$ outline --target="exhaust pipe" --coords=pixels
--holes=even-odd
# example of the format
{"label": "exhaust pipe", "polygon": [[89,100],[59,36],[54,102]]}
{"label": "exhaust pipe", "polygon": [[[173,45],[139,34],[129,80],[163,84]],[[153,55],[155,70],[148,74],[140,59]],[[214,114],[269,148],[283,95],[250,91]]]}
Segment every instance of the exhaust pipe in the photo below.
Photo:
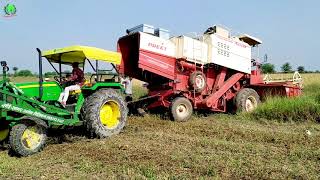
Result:
{"label": "exhaust pipe", "polygon": [[36,48],[37,52],[38,52],[39,64],[39,100],[41,100],[43,95],[43,76],[42,72],[43,74],[42,69],[42,53],[40,49],[38,48]]}

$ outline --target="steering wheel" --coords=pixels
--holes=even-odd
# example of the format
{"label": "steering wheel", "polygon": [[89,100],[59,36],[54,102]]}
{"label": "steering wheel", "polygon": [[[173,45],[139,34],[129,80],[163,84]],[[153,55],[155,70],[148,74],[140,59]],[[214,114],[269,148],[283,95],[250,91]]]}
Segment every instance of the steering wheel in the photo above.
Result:
{"label": "steering wheel", "polygon": [[54,80],[59,84],[61,85],[65,84],[66,80],[66,78],[64,77],[61,78],[61,82],[60,80],[60,77],[58,76],[54,76]]}
{"label": "steering wheel", "polygon": [[58,76],[54,76],[54,80],[58,83],[60,84],[60,77]]}

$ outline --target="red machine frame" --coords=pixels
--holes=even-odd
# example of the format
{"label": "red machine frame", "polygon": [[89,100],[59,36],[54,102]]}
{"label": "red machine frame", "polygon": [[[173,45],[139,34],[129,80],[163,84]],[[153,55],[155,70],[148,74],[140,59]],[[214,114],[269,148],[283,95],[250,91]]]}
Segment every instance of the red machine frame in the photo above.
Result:
{"label": "red machine frame", "polygon": [[[244,73],[213,64],[203,65],[189,62],[184,59],[178,59],[149,51],[140,48],[140,33],[130,34],[119,39],[118,44],[118,50],[122,55],[122,63],[119,67],[119,73],[148,83],[149,94],[147,98],[143,98],[137,102],[146,104],[146,108],[151,109],[159,107],[170,107],[172,100],[176,97],[181,96],[185,97],[191,101],[194,109],[206,109],[218,112],[226,112],[231,110],[227,109],[227,104],[232,103],[235,97],[240,90],[244,88],[251,88],[255,90],[262,99],[269,95],[278,95],[291,97],[301,95],[301,87],[290,82],[269,83],[269,84],[264,83],[261,73],[260,65],[254,61],[252,63],[254,70],[249,74]],[[190,84],[190,78],[193,72],[198,72],[203,74],[205,78],[206,86],[201,92],[197,92]],[[153,48],[160,48],[156,46]]]}

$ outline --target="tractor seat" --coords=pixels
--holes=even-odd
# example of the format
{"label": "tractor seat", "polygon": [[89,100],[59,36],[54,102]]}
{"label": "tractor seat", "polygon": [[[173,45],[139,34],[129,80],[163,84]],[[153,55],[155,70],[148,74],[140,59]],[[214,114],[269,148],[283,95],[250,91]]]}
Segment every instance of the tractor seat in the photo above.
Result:
{"label": "tractor seat", "polygon": [[81,93],[82,92],[81,89],[80,90],[70,91],[70,95],[77,95]]}
{"label": "tractor seat", "polygon": [[[70,91],[70,95],[77,95],[81,94],[82,90],[81,92],[81,88],[80,90]],[[83,85],[84,86],[90,84],[90,82],[86,80],[85,81]]]}

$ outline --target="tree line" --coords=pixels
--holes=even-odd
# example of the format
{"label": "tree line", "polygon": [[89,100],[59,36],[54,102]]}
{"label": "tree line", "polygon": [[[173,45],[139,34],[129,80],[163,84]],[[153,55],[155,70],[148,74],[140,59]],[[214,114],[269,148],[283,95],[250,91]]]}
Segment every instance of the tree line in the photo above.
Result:
{"label": "tree line", "polygon": [[[19,77],[27,77],[38,76],[38,74],[36,73],[31,72],[33,71],[22,69],[24,70],[19,70],[19,68],[18,67],[14,67],[12,68],[13,72],[14,73],[9,73],[10,76]],[[45,78],[53,77],[54,76],[58,76],[58,73],[54,72],[45,72],[44,75]],[[62,72],[64,73],[62,74],[69,74],[72,72],[67,70]],[[87,75],[91,75],[91,73],[84,73]]]}
{"label": "tree line", "polygon": [[[27,70],[19,70],[19,68],[17,67],[13,67],[13,74],[8,74],[15,77],[27,77],[38,76],[38,74],[31,72],[33,71]],[[49,77],[57,75],[57,73],[55,72],[47,72],[43,75],[46,77]]]}
{"label": "tree line", "polygon": [[[297,71],[300,73],[320,73],[320,71],[307,71],[304,66],[299,66],[295,69],[293,69],[292,65],[288,62],[286,62],[280,67],[281,71],[279,72],[284,73],[290,73],[296,71]],[[38,74],[35,74],[33,73],[29,70],[19,70],[19,68],[17,67],[13,67],[13,74],[9,74],[16,77],[17,76],[29,77],[32,76],[38,76]],[[269,73],[277,73],[275,65],[270,63],[266,63],[261,66],[262,72],[266,74]],[[46,72],[45,74],[44,72],[44,77],[51,77],[59,75],[55,72]],[[64,74],[71,73],[70,71],[65,71]]]}
{"label": "tree line", "polygon": [[[320,71],[307,71],[304,66],[298,66],[295,70],[289,62],[285,62],[280,68],[280,73],[291,73],[297,71],[300,73],[320,73]],[[277,73],[275,65],[270,63],[266,63],[261,66],[262,72],[266,74],[269,73]]]}

